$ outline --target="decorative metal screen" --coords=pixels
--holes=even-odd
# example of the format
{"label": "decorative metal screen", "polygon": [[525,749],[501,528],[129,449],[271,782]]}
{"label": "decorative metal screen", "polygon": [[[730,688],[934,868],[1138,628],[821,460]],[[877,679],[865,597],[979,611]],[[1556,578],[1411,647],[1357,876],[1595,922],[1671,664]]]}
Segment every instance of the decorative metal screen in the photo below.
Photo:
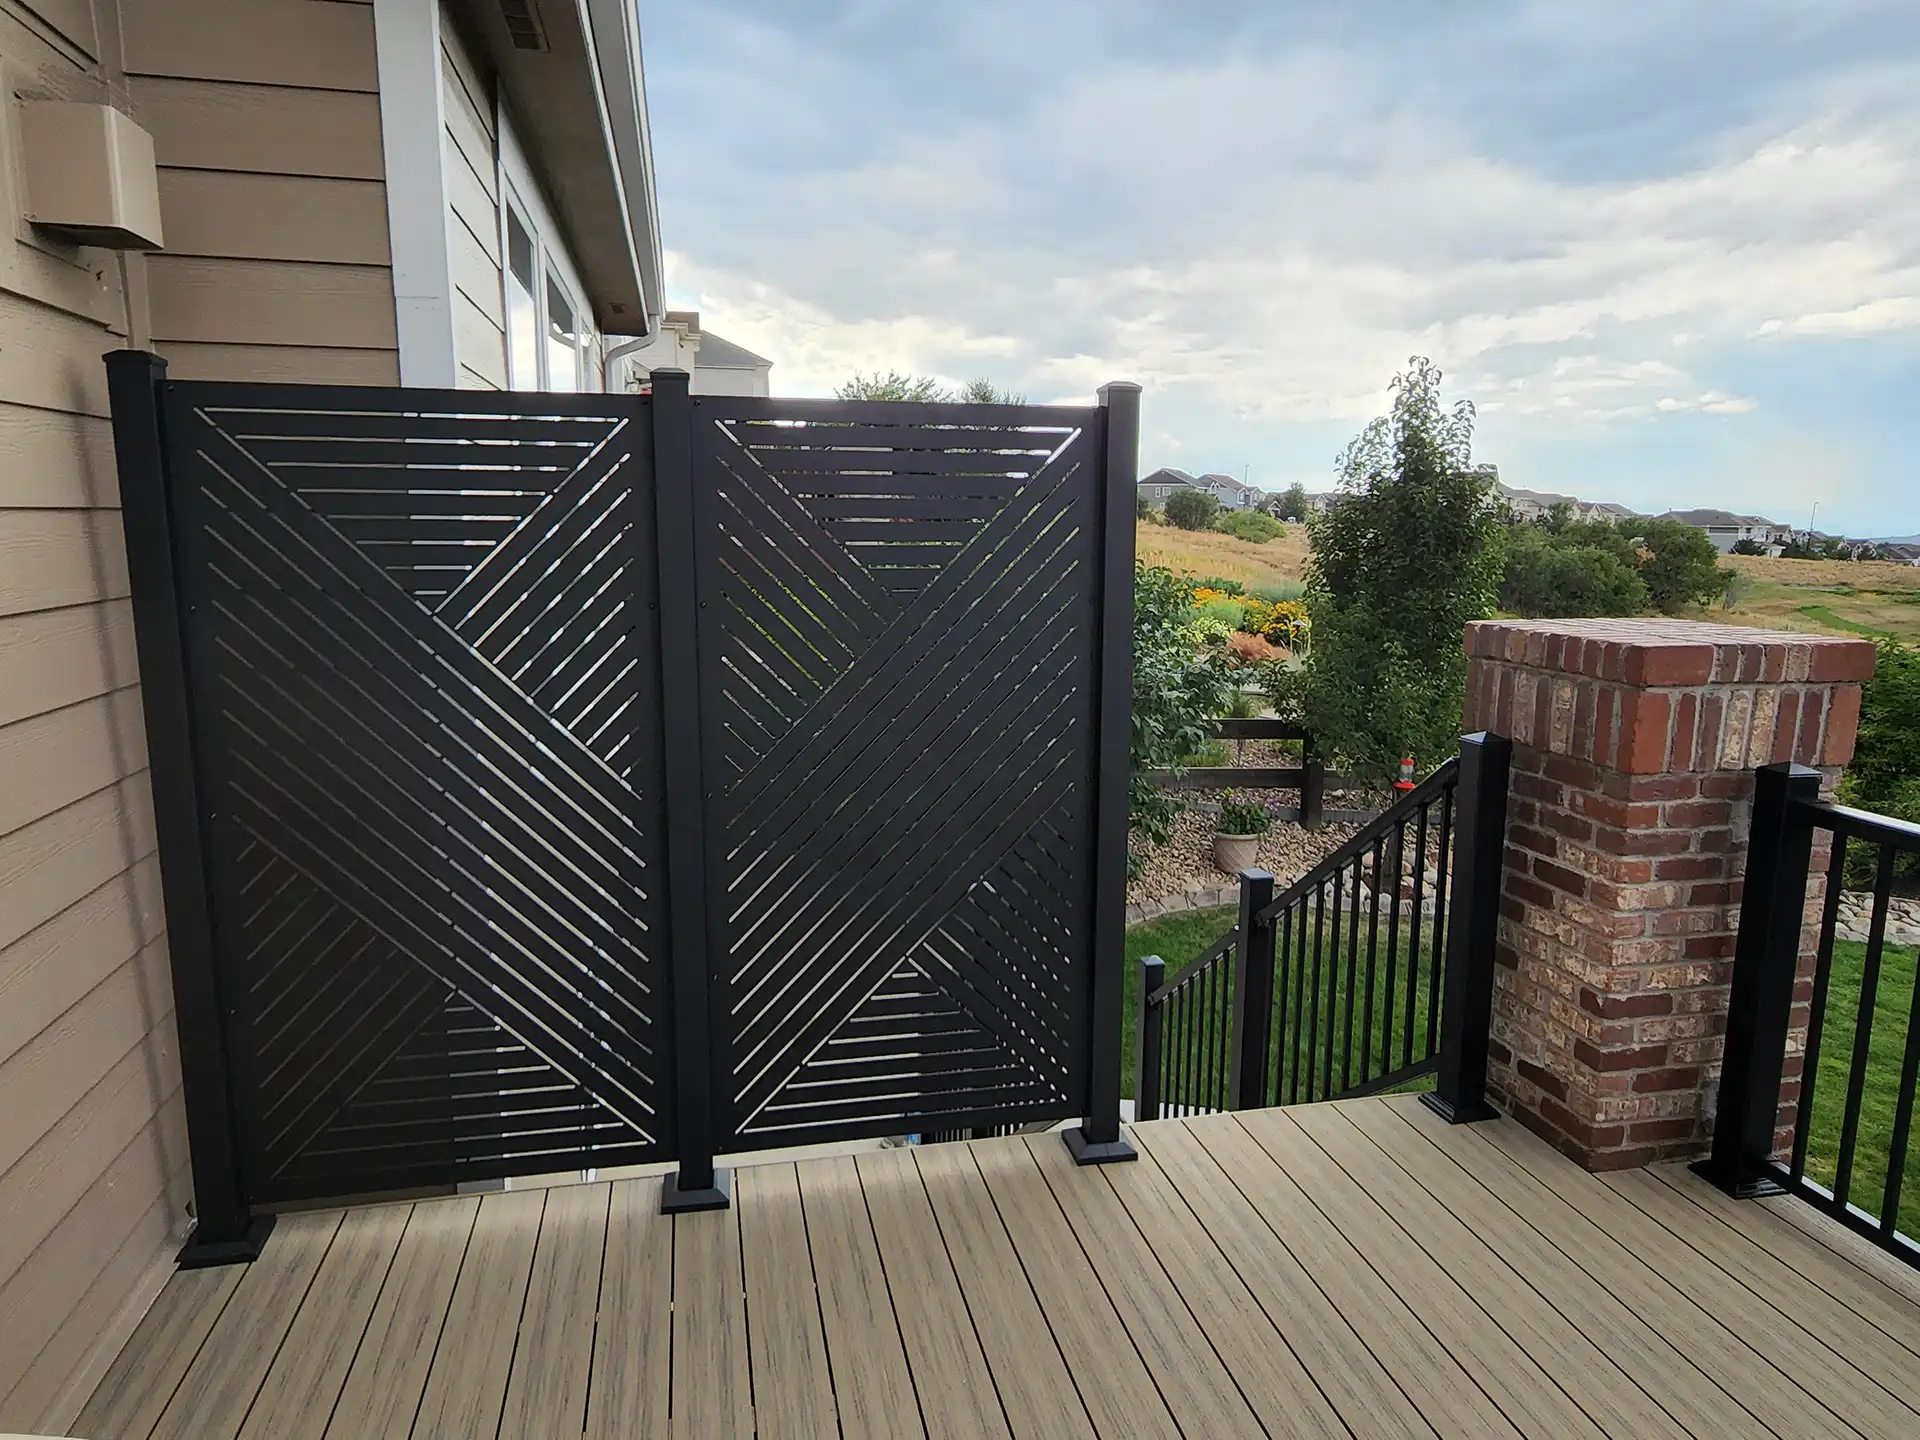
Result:
{"label": "decorative metal screen", "polygon": [[166,386],[169,470],[216,946],[246,1190],[256,1201],[388,1189],[417,1183],[663,1158],[673,1153],[659,875],[660,793],[651,449],[646,409],[630,400],[180,384]]}
{"label": "decorative metal screen", "polygon": [[695,398],[692,411],[713,1040],[719,1149],[745,1149],[844,1136],[916,1132],[1078,1114],[1085,1103],[1093,898],[1092,790],[1102,522],[1098,410],[1003,406],[918,406]]}

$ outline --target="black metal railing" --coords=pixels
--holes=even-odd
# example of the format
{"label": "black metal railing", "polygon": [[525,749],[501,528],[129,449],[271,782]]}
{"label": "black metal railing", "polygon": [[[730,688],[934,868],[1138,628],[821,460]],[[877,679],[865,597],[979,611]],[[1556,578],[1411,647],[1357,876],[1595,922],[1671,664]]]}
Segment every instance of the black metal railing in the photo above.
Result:
{"label": "black metal railing", "polygon": [[[1915,1092],[1920,1070],[1920,945],[1895,943],[1891,918],[1896,878],[1920,853],[1920,825],[1819,801],[1820,772],[1784,763],[1759,769],[1712,1152],[1698,1168],[1723,1189],[1742,1197],[1788,1190],[1920,1267],[1920,1148],[1913,1144]],[[1824,834],[1830,846],[1810,977],[1805,938],[1809,893],[1816,871],[1816,841]],[[1849,877],[1871,885],[1864,939],[1842,937],[1842,914]],[[1804,1025],[1804,1047],[1792,1044]]]}
{"label": "black metal railing", "polygon": [[1477,734],[1463,739],[1461,752],[1278,896],[1266,872],[1242,872],[1239,920],[1221,939],[1169,980],[1158,956],[1142,960],[1137,1050],[1136,1116],[1141,1119],[1331,1099],[1389,1089],[1440,1070],[1439,1107],[1453,1119],[1482,1116],[1509,741]]}

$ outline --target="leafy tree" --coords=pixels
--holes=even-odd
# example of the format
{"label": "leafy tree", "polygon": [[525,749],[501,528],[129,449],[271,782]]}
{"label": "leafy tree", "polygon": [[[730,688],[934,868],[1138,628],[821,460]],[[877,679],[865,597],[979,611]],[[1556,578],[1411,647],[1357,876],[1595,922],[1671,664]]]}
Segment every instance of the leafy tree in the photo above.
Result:
{"label": "leafy tree", "polygon": [[1656,609],[1672,615],[1689,606],[1712,604],[1724,598],[1729,571],[1720,568],[1718,550],[1702,528],[1673,520],[1649,519],[1629,522],[1639,559],[1638,572]]}
{"label": "leafy tree", "polygon": [[1137,492],[1136,501],[1136,515],[1138,519],[1146,519],[1152,515],[1154,509],[1151,499],[1146,492]]}
{"label": "leafy tree", "polygon": [[[1854,755],[1840,788],[1842,802],[1896,818],[1920,824],[1920,650],[1888,639],[1880,644],[1875,674],[1865,686]],[[1872,862],[1871,847],[1856,847],[1849,859],[1849,880],[1865,884]],[[1920,875],[1920,857],[1906,856],[1899,862],[1907,875]]]}
{"label": "leafy tree", "polygon": [[[1173,823],[1185,807],[1179,797],[1148,782],[1146,773],[1155,770],[1176,770],[1211,738],[1207,721],[1223,713],[1230,699],[1231,682],[1224,653],[1201,646],[1195,624],[1191,583],[1167,569],[1136,563],[1133,626],[1134,658],[1129,784],[1129,827],[1133,837],[1162,845],[1171,837]],[[1137,874],[1145,858],[1130,845],[1129,874]]]}
{"label": "leafy tree", "polygon": [[1180,528],[1192,531],[1206,530],[1211,526],[1220,508],[1218,500],[1207,492],[1192,488],[1181,488],[1169,494],[1163,506],[1164,514],[1170,523]]}
{"label": "leafy tree", "polygon": [[1306,693],[1307,724],[1357,777],[1376,784],[1394,775],[1403,754],[1430,766],[1456,749],[1465,676],[1463,626],[1492,612],[1499,576],[1496,515],[1488,503],[1492,479],[1470,465],[1474,407],[1465,400],[1446,410],[1440,398],[1441,372],[1418,356],[1396,379],[1391,413],[1372,422],[1341,456],[1340,502],[1310,521],[1309,597],[1315,634]]}
{"label": "leafy tree", "polygon": [[1499,602],[1501,610],[1532,618],[1554,618],[1631,615],[1645,612],[1651,603],[1647,587],[1638,575],[1630,549],[1610,526],[1597,543],[1568,543],[1569,537],[1544,525],[1520,524],[1505,528]]}
{"label": "leafy tree", "polygon": [[1304,523],[1308,519],[1309,507],[1304,485],[1296,481],[1284,492],[1268,501],[1267,511],[1277,519]]}
{"label": "leafy tree", "polygon": [[1751,538],[1743,537],[1735,542],[1730,553],[1745,556],[1763,556],[1767,554],[1767,548],[1758,541]]}
{"label": "leafy tree", "polygon": [[937,402],[952,399],[952,393],[933,376],[909,376],[890,370],[883,373],[877,371],[870,375],[858,372],[848,381],[836,388],[835,395],[842,400],[863,400]]}
{"label": "leafy tree", "polygon": [[977,378],[964,385],[955,398],[968,403],[1022,405],[1026,404],[1026,396],[1007,389],[997,388],[989,379]]}

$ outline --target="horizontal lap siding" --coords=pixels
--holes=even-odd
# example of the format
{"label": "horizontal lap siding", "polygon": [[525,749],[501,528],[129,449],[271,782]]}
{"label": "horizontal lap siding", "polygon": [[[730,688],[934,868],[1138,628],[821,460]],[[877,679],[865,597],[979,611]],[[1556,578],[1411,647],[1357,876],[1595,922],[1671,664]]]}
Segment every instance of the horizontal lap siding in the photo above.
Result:
{"label": "horizontal lap siding", "polygon": [[454,294],[454,338],[460,385],[464,388],[505,389],[507,376],[497,189],[497,149],[490,90],[446,13],[442,10],[442,93],[445,122],[443,166],[447,181],[449,242]]}
{"label": "horizontal lap siding", "polygon": [[[0,239],[0,1097],[0,1431],[60,1431],[155,1293],[186,1224],[191,1185],[127,577],[101,353],[126,345],[127,313],[116,256],[39,237]],[[377,384],[398,382],[370,7],[327,0],[121,0],[121,11],[85,0],[0,0],[0,73],[10,95],[107,101],[128,110],[155,135],[168,251],[128,265],[151,299],[134,314],[179,376]],[[13,167],[0,164],[0,211],[21,214]],[[14,111],[0,106],[0,153],[13,153]]]}
{"label": "horizontal lap siding", "polygon": [[167,252],[147,260],[154,345],[184,378],[308,380],[331,383],[396,384],[398,369],[371,5],[333,0],[121,0],[133,114],[154,133]]}

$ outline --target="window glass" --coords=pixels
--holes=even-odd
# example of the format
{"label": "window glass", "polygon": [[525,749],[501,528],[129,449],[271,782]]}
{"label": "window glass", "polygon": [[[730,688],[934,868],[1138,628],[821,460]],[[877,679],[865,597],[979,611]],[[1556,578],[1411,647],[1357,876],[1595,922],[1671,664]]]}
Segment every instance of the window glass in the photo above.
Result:
{"label": "window glass", "polygon": [[513,388],[525,390],[543,389],[540,373],[540,330],[536,284],[535,246],[530,229],[510,201],[506,209],[508,271],[505,288],[509,371],[509,383]]}
{"label": "window glass", "polygon": [[580,337],[578,320],[569,295],[550,271],[546,277],[548,325],[547,330],[547,389],[554,391],[575,391],[580,389]]}

